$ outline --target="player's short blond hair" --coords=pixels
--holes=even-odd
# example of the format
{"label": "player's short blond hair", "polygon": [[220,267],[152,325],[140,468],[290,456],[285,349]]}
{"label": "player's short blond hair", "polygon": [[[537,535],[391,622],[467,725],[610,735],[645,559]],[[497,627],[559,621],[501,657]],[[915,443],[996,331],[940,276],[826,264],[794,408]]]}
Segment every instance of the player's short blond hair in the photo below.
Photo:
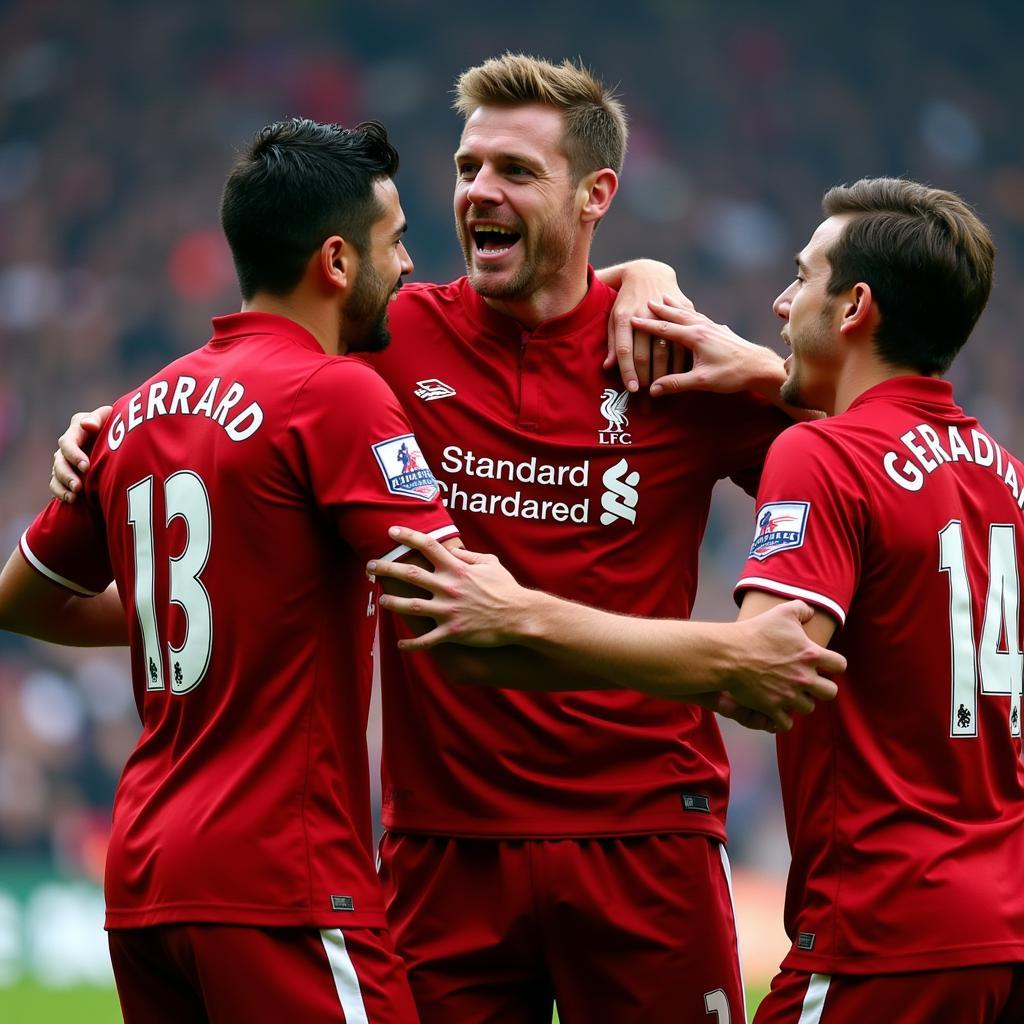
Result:
{"label": "player's short blond hair", "polygon": [[456,81],[454,106],[466,119],[480,106],[514,107],[534,103],[547,105],[561,112],[564,123],[563,146],[573,174],[577,181],[589,173],[608,167],[620,173],[624,159],[628,133],[627,118],[623,107],[614,94],[583,65],[567,59],[558,65],[539,58],[522,54],[507,53],[463,72]]}

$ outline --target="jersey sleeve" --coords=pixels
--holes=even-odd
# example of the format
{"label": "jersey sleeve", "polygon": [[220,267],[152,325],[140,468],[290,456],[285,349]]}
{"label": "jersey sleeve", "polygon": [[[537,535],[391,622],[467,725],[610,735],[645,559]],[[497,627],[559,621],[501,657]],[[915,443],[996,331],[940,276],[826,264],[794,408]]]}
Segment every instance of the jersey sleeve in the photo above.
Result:
{"label": "jersey sleeve", "polygon": [[389,560],[400,556],[409,549],[395,546],[386,531],[394,524],[409,527],[443,540],[458,533],[440,499],[440,487],[427,463],[398,400],[377,373],[358,360],[339,358],[326,363],[309,378],[298,396],[289,423],[285,449],[297,475],[308,486],[317,505],[331,518],[342,538],[363,557]]}
{"label": "jersey sleeve", "polygon": [[66,589],[85,596],[93,596],[104,591],[114,577],[109,554],[106,534],[102,519],[89,499],[88,492],[78,502],[68,505],[54,499],[47,504],[22,536],[20,546],[23,556],[35,570]]}
{"label": "jersey sleeve", "polygon": [[812,424],[798,424],[775,440],[768,455],[757,496],[754,535],[748,558],[734,593],[738,604],[747,590],[757,589],[788,598],[799,598],[824,610],[843,624],[858,581],[869,520],[869,494],[855,463],[836,440]]}
{"label": "jersey sleeve", "polygon": [[728,477],[753,497],[757,492],[767,453],[774,440],[792,424],[792,420],[766,399],[748,392],[716,397],[725,404],[716,415],[715,434],[718,451],[717,463],[722,477]]}

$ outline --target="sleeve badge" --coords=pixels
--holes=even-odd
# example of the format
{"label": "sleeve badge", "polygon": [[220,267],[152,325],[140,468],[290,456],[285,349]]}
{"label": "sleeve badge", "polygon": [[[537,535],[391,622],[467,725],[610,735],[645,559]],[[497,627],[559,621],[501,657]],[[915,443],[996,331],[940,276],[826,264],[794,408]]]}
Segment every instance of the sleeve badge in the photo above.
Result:
{"label": "sleeve badge", "polygon": [[763,560],[772,555],[785,550],[799,548],[803,543],[805,535],[810,506],[809,502],[784,501],[767,503],[759,508],[756,515],[755,535],[750,549],[749,556],[758,560]]}
{"label": "sleeve badge", "polygon": [[430,502],[439,494],[439,486],[421,453],[414,434],[406,434],[378,442],[371,446],[389,491],[395,495],[411,497]]}

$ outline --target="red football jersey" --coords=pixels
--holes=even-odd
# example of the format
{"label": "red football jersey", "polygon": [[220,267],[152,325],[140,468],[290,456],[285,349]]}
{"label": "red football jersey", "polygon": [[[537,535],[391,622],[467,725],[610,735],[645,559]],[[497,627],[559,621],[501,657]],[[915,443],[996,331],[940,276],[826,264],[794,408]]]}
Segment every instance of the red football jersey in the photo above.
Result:
{"label": "red football jersey", "polygon": [[96,443],[83,500],[71,506],[52,501],[25,534],[22,552],[39,571],[79,592],[98,592],[115,578],[130,623],[134,689],[143,729],[117,790],[106,874],[107,926],[134,927],[178,921],[326,927],[383,924],[382,900],[373,865],[365,734],[376,604],[364,567],[370,557],[394,557],[386,528],[403,520],[437,536],[455,534],[401,407],[377,375],[358,360],[326,356],[310,333],[281,317],[245,312],[216,319],[214,337],[206,346],[174,362],[115,405],[108,428]]}
{"label": "red football jersey", "polygon": [[[712,488],[718,479],[731,475],[753,492],[769,441],[789,422],[771,406],[747,395],[690,394],[671,400],[627,395],[615,369],[603,371],[608,317],[615,293],[594,278],[580,306],[529,331],[489,308],[463,278],[449,285],[406,285],[391,307],[392,346],[372,360],[404,405],[467,547],[496,553],[522,583],[605,608],[640,615],[686,617],[697,585],[697,564]],[[384,705],[383,772],[385,823],[392,829],[458,836],[568,837],[695,831],[723,837],[729,774],[715,715],[694,707],[624,691],[584,691],[552,694],[449,685],[428,656],[397,653],[395,619],[383,616],[381,650]]]}
{"label": "red football jersey", "polygon": [[902,376],[867,390],[840,417],[792,427],[772,446],[759,493],[755,538],[737,592],[753,588],[806,599],[841,623],[832,645],[849,659],[836,701],[820,706],[778,739],[779,767],[793,859],[786,900],[786,926],[794,945],[783,966],[827,974],[917,971],[1024,959],[1024,790],[1020,730],[1022,676],[1020,582],[1024,565],[1024,468],[953,402],[950,384],[937,379]]}

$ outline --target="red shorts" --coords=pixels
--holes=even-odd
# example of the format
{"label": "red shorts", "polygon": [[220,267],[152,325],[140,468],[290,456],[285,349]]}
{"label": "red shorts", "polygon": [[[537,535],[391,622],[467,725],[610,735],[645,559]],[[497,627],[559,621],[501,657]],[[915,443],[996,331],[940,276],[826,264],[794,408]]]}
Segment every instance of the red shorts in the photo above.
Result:
{"label": "red shorts", "polygon": [[476,840],[387,833],[381,845],[381,876],[390,894],[389,925],[405,964],[423,1024],[549,1024],[555,1000],[562,1024],[677,1024],[688,1021],[725,1024],[745,1021],[728,869],[721,844],[704,836],[679,835],[583,840]]}
{"label": "red shorts", "polygon": [[416,1024],[418,1019],[402,963],[395,954],[388,931],[373,929],[328,929],[270,928],[201,924],[178,924],[135,929],[111,930],[108,935],[114,973],[125,1024],[177,1024],[208,1021],[214,1024],[266,1021],[309,1024]]}
{"label": "red shorts", "polygon": [[783,969],[774,979],[771,988],[755,1015],[754,1024],[856,1024],[897,1021],[901,1024],[1020,1024],[1024,1019],[1024,965],[1002,964],[897,974],[857,975],[819,975]]}

